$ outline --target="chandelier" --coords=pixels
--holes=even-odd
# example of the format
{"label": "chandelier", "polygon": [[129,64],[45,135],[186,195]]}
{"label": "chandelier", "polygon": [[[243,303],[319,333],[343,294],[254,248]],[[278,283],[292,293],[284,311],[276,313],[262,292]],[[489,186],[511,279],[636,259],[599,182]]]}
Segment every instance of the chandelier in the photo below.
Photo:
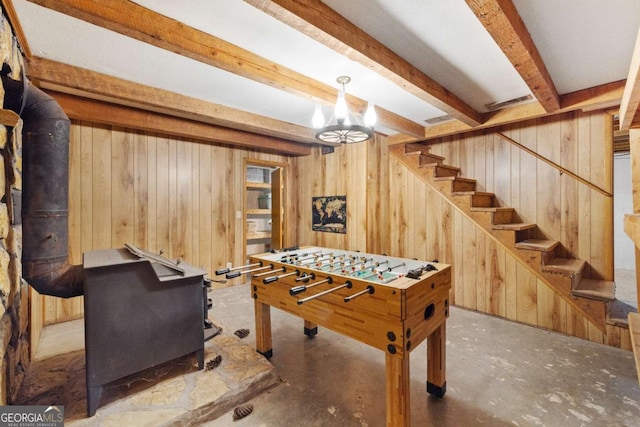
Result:
{"label": "chandelier", "polygon": [[337,82],[341,87],[334,110],[333,115],[329,121],[325,123],[324,115],[319,105],[317,105],[312,121],[313,126],[315,130],[315,138],[326,143],[341,144],[362,142],[368,140],[373,134],[373,129],[377,118],[373,103],[369,102],[364,117],[364,124],[355,115],[351,115],[348,109],[345,97],[345,85],[349,83],[351,79],[349,76],[341,76],[337,78]]}

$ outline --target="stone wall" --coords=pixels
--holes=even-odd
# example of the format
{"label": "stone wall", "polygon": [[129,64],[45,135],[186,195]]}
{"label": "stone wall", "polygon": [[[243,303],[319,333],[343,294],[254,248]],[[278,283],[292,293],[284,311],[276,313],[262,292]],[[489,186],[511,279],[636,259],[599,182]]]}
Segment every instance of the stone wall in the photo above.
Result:
{"label": "stone wall", "polygon": [[[11,197],[20,194],[22,189],[21,180],[21,121],[14,127],[8,127],[0,124],[0,300],[0,351],[2,355],[2,366],[0,372],[0,405],[11,403],[19,389],[30,361],[29,320],[29,286],[22,280],[21,265],[21,247],[22,237],[20,219],[14,219],[13,199],[20,203],[21,197]],[[23,67],[23,60],[10,26],[3,14],[0,23],[0,54],[4,71],[11,69],[10,77],[20,80]],[[0,87],[0,104],[4,97],[4,89]]]}

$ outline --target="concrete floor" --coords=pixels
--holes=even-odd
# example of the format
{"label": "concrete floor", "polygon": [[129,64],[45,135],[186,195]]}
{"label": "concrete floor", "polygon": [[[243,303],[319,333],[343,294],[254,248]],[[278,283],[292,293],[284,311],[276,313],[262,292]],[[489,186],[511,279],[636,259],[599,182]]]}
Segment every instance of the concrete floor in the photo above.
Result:
{"label": "concrete floor", "polygon": [[[453,307],[447,325],[447,393],[442,400],[426,394],[426,343],[422,344],[411,353],[411,421],[413,426],[640,426],[640,390],[632,353],[545,331]],[[251,400],[255,411],[245,418],[233,423],[231,412],[205,424],[210,427],[235,426],[381,426],[385,425],[384,354],[380,351],[322,328],[315,339],[304,337],[302,319],[272,308],[273,354],[271,361],[277,368],[284,383]],[[253,301],[249,297],[248,285],[212,291],[209,295],[214,301],[211,314],[230,330],[245,328],[254,329]],[[254,333],[244,340],[246,344],[255,345]]]}

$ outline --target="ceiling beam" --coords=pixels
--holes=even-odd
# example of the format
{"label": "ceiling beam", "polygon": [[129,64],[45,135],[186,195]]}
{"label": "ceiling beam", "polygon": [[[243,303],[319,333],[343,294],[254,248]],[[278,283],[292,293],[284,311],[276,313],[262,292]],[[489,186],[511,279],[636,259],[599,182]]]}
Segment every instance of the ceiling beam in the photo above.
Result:
{"label": "ceiling beam", "polygon": [[294,156],[307,155],[311,154],[311,146],[290,141],[222,127],[177,117],[168,116],[158,113],[140,110],[132,107],[123,106],[54,91],[47,91],[59,104],[69,118],[145,131],[154,133],[158,133],[212,143],[227,145]]}
{"label": "ceiling beam", "polygon": [[533,94],[545,111],[552,112],[560,109],[560,101],[558,93],[551,77],[525,25],[511,0],[465,0],[468,5],[523,79]]}
{"label": "ceiling beam", "polygon": [[365,32],[330,8],[319,0],[244,0],[248,3],[263,11],[339,53],[369,68],[421,99],[468,125],[474,126],[481,123],[481,117],[479,113],[455,95]]}
{"label": "ceiling beam", "polygon": [[417,139],[401,135],[397,135],[387,138],[387,143],[391,145],[425,141],[479,130],[492,128],[537,118],[545,117],[576,110],[590,111],[611,108],[620,105],[626,81],[622,80],[566,94],[560,96],[560,109],[551,113],[547,112],[539,102],[533,102],[522,104],[485,114],[484,122],[480,126],[472,127],[458,121],[451,121],[425,128],[425,137]]}
{"label": "ceiling beam", "polygon": [[623,97],[620,108],[620,130],[628,130],[633,127],[640,127],[640,113],[639,109],[640,103],[640,30],[639,30],[634,48]]}
{"label": "ceiling beam", "polygon": [[[111,0],[107,2],[99,0],[29,0],[34,3],[155,46],[261,83],[293,94],[315,102],[331,105],[335,104],[338,93],[338,88],[321,83],[209,34],[157,13],[127,0]],[[407,134],[418,136],[423,133],[425,127],[384,109],[376,107],[379,125]],[[346,97],[351,111],[364,112],[368,103],[351,95]]]}
{"label": "ceiling beam", "polygon": [[187,119],[305,143],[312,143],[316,142],[312,129],[280,121],[267,117],[208,102],[114,77],[77,67],[34,56],[27,64],[27,76],[36,84],[42,88],[78,95],[85,97],[138,108]]}

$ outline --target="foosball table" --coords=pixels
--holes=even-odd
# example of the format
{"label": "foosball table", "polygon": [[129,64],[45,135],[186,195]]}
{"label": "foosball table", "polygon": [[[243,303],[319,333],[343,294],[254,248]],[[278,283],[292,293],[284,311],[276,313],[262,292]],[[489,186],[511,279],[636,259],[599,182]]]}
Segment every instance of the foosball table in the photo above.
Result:
{"label": "foosball table", "polygon": [[446,359],[446,320],[449,314],[449,292],[451,285],[451,268],[446,264],[318,247],[302,247],[279,252],[251,255],[248,265],[216,271],[231,278],[245,274],[251,276],[251,293],[255,302],[256,350],[268,358],[273,357],[270,308],[275,307],[304,319],[304,334],[313,338],[318,332],[317,326],[322,326],[384,351],[386,374],[386,426],[410,426],[410,352],[426,339],[427,343],[427,392],[438,397],[443,397],[446,391],[445,365]]}

